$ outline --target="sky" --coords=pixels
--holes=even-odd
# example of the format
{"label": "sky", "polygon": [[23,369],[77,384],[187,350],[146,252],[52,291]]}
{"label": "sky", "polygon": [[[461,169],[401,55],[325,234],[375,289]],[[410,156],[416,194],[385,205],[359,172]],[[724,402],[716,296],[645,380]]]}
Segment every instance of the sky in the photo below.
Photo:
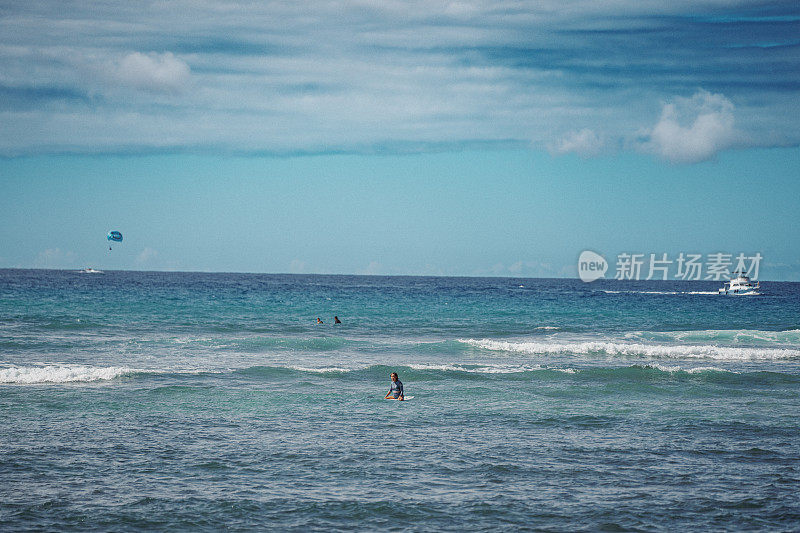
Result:
{"label": "sky", "polygon": [[[494,276],[575,276],[577,258],[584,249],[599,252],[613,265],[618,254],[762,254],[761,279],[800,280],[800,6],[797,2],[475,1],[141,2],[33,1],[0,3],[0,268],[57,268]],[[109,252],[104,236],[112,229],[123,231],[125,241]]]}

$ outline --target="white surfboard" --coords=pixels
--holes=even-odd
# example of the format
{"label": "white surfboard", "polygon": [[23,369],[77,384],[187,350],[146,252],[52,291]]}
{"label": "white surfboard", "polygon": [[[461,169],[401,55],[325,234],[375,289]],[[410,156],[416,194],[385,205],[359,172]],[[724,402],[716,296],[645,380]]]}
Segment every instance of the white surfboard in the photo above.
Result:
{"label": "white surfboard", "polygon": [[[404,400],[402,401],[407,401],[412,399],[415,397],[413,396],[404,396]],[[386,398],[384,399],[395,401],[400,401],[399,399],[391,398]]]}

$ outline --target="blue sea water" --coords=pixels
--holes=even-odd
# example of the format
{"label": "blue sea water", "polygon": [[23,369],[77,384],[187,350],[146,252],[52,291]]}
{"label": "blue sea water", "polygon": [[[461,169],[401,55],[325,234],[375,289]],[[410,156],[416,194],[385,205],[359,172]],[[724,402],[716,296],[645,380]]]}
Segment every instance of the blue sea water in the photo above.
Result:
{"label": "blue sea water", "polygon": [[[586,285],[578,280],[112,272],[89,274],[68,271],[0,270],[0,529],[17,531],[250,530],[403,530],[407,531],[556,530],[799,530],[800,519],[800,284],[763,282],[760,297],[719,297],[715,282],[642,282],[602,280]],[[398,372],[412,401],[383,400],[392,370]]]}

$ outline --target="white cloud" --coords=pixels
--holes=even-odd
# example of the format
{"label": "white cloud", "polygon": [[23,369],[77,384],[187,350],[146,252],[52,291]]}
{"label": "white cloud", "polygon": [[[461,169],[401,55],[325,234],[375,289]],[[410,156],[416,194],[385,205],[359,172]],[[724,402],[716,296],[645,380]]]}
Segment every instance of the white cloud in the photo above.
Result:
{"label": "white cloud", "polygon": [[540,277],[556,277],[558,273],[551,263],[539,261],[525,261],[519,260],[509,265],[499,262],[486,269],[480,269],[473,272],[472,275],[481,276],[518,277],[529,277],[533,278]]}
{"label": "white cloud", "polygon": [[696,163],[710,159],[721,151],[731,147],[741,140],[741,135],[734,128],[734,104],[721,94],[714,94],[701,90],[691,98],[677,98],[672,102],[663,104],[660,120],[649,132],[645,132],[645,141],[642,147],[645,151],[652,152],[673,163]]}
{"label": "white cloud", "polygon": [[146,264],[157,258],[158,254],[157,250],[149,247],[146,247],[139,253],[136,259],[137,263],[141,265]]}
{"label": "white cloud", "polygon": [[296,274],[306,273],[306,263],[299,259],[293,259],[289,266],[289,273]]}
{"label": "white cloud", "polygon": [[575,153],[583,157],[594,157],[601,154],[606,144],[603,138],[590,129],[586,128],[579,131],[574,131],[563,137],[555,143],[551,143],[548,148],[552,155],[561,155],[569,153]]}
{"label": "white cloud", "polygon": [[366,268],[357,271],[357,274],[362,275],[385,275],[386,271],[382,264],[377,261],[371,261]]}
{"label": "white cloud", "polygon": [[118,85],[158,93],[177,93],[185,89],[190,77],[190,69],[187,63],[178,58],[170,52],[161,54],[133,52],[110,64],[107,71],[110,81]]}
{"label": "white cloud", "polygon": [[41,251],[38,255],[34,265],[37,268],[66,268],[75,266],[76,255],[74,252],[68,251],[63,251],[59,248],[52,248]]}

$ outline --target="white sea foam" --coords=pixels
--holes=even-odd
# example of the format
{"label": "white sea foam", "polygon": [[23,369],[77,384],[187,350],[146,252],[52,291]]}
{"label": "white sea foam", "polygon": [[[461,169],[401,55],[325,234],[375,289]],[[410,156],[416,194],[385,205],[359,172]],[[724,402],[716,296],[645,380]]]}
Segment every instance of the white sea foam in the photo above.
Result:
{"label": "white sea foam", "polygon": [[656,294],[671,295],[680,294],[683,292],[675,291],[628,291],[631,292],[635,292],[641,294]]}
{"label": "white sea foam", "polygon": [[34,384],[39,383],[52,383],[85,382],[104,380],[111,380],[126,374],[136,372],[136,370],[125,367],[98,367],[77,365],[57,364],[55,365],[27,366],[13,366],[0,369],[0,383]]}
{"label": "white sea foam", "polygon": [[653,368],[661,371],[670,373],[675,372],[681,371],[683,369],[679,366],[669,366],[657,364],[650,364],[645,366],[645,368]]}
{"label": "white sea foam", "polygon": [[468,366],[460,364],[408,364],[409,367],[415,370],[429,370],[452,371],[487,374],[502,374],[519,373],[538,370],[542,370],[543,367],[536,365],[513,365],[491,364],[474,365]]}
{"label": "white sea foam", "polygon": [[653,358],[696,359],[707,359],[737,361],[754,360],[783,360],[800,358],[800,349],[720,346],[706,344],[696,345],[650,344],[606,341],[574,341],[552,342],[504,341],[488,339],[462,339],[458,341],[469,345],[488,350],[531,354],[537,355],[576,354],[598,354],[632,356],[644,356]]}
{"label": "white sea foam", "polygon": [[737,374],[738,372],[728,370],[716,367],[710,366],[696,367],[685,369],[680,366],[669,366],[651,363],[645,366],[657,369],[661,371],[670,373],[679,372],[685,372],[691,374],[695,374],[707,372],[720,372]]}
{"label": "white sea foam", "polygon": [[[576,374],[582,371],[591,370],[590,368],[579,369],[568,367],[562,368],[537,365],[504,365],[500,364],[466,365],[454,363],[452,364],[409,364],[408,366],[415,370],[424,370],[449,371],[484,374],[509,374],[543,370],[571,374]],[[696,374],[706,372],[719,372],[738,373],[717,367],[709,366],[695,367],[686,369],[677,365],[663,365],[655,363],[644,365],[644,368],[652,368],[666,373],[685,372],[691,374]]]}
{"label": "white sea foam", "polygon": [[329,367],[313,368],[298,366],[289,366],[288,368],[299,371],[303,372],[320,373],[325,373],[338,372],[343,373],[352,371],[353,369],[338,367]]}
{"label": "white sea foam", "polygon": [[710,342],[728,344],[736,346],[749,345],[755,347],[759,345],[767,345],[766,347],[786,348],[791,349],[800,347],[800,330],[769,331],[740,329],[741,330],[700,330],[656,332],[650,331],[637,331],[626,333],[624,339],[648,343],[662,341],[675,342],[706,343]]}
{"label": "white sea foam", "polygon": [[625,290],[603,290],[599,291],[608,294],[640,294],[663,295],[677,295],[681,294],[690,295],[718,295],[719,291],[647,291]]}
{"label": "white sea foam", "polygon": [[692,374],[706,372],[723,372],[727,373],[738,374],[739,372],[734,371],[720,368],[711,366],[705,366],[703,367],[697,367],[686,370],[684,370],[688,373]]}

